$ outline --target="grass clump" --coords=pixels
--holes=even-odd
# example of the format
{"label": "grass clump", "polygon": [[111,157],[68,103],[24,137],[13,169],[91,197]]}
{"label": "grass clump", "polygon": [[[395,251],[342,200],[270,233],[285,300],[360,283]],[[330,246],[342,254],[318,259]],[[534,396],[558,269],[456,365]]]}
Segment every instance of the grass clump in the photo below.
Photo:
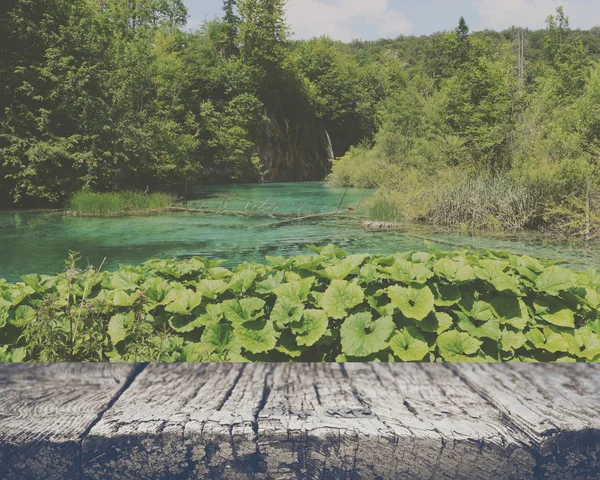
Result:
{"label": "grass clump", "polygon": [[145,214],[153,213],[163,211],[169,208],[174,202],[174,197],[165,193],[157,193],[147,194],[137,191],[126,191],[120,192],[98,193],[82,191],[75,194],[69,203],[68,208],[71,213],[77,215],[104,216],[122,215]]}

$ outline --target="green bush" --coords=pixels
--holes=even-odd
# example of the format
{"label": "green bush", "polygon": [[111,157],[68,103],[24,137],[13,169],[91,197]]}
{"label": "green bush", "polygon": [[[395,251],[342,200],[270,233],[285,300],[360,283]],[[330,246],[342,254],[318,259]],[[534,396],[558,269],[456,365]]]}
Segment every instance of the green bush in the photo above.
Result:
{"label": "green bush", "polygon": [[128,191],[107,193],[83,192],[75,193],[68,205],[70,212],[80,215],[108,216],[116,214],[138,214],[149,213],[168,209],[174,202],[174,198],[170,195],[163,193],[146,194],[142,192],[134,191]]}
{"label": "green bush", "polygon": [[118,272],[78,271],[72,255],[65,273],[58,276],[27,275],[17,284],[0,283],[0,361],[17,361],[425,361],[469,362],[474,361],[543,361],[584,362],[600,360],[600,318],[599,305],[600,277],[595,270],[576,272],[547,262],[503,252],[459,250],[445,253],[429,246],[429,251],[410,251],[387,256],[362,254],[350,255],[332,245],[322,248],[311,247],[317,255],[267,258],[268,265],[244,263],[231,270],[221,266],[222,262],[198,258],[183,261],[151,260],[138,267],[122,267]]}

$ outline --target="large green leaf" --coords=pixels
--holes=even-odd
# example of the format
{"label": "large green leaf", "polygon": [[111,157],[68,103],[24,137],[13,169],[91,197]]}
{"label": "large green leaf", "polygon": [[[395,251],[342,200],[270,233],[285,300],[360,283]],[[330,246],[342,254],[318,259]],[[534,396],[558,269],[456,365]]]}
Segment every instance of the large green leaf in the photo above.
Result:
{"label": "large green leaf", "polygon": [[229,289],[235,292],[239,292],[244,293],[249,290],[252,286],[257,276],[256,272],[252,270],[243,270],[236,273],[231,277],[229,285]]}
{"label": "large green leaf", "polygon": [[215,323],[207,326],[202,334],[201,343],[211,348],[212,351],[219,354],[223,354],[234,349],[233,347],[235,342],[234,331],[233,327],[229,324]]}
{"label": "large green leaf", "polygon": [[492,318],[484,322],[477,322],[480,324],[477,325],[463,313],[457,312],[459,319],[458,325],[460,329],[468,333],[472,336],[478,338],[489,338],[496,341],[500,339],[502,334],[500,328],[499,320],[496,318]]}
{"label": "large green leaf", "polygon": [[351,316],[346,319],[342,325],[340,333],[343,352],[344,354],[355,357],[365,357],[373,353],[383,350],[387,345],[387,341],[395,327],[392,317],[383,317],[374,321],[370,313],[363,312]]}
{"label": "large green leaf", "polygon": [[574,344],[571,348],[569,353],[578,357],[591,361],[597,359],[595,358],[600,356],[600,335],[586,328],[581,328],[576,330],[575,329],[574,340]]}
{"label": "large green leaf", "polygon": [[551,353],[564,352],[566,353],[573,349],[573,344],[574,340],[573,336],[558,331],[550,327],[547,327],[542,330],[535,328],[530,330],[526,335],[536,348],[546,350]]}
{"label": "large green leaf", "polygon": [[419,327],[422,331],[426,332],[430,332],[440,334],[452,327],[453,323],[453,318],[448,314],[444,312],[434,312],[429,315],[424,319],[420,322]]}
{"label": "large green leaf", "polygon": [[256,320],[264,314],[263,309],[265,304],[264,300],[254,297],[249,298],[229,300],[222,303],[222,310],[225,318],[235,325]]}
{"label": "large green leaf", "polygon": [[361,265],[369,255],[363,254],[358,254],[356,255],[351,255],[341,260],[337,264],[329,266],[323,270],[319,272],[323,277],[333,280],[343,280]]}
{"label": "large green leaf", "polygon": [[479,267],[474,268],[476,277],[489,283],[498,291],[510,291],[516,293],[520,293],[518,280],[504,272],[505,262],[502,262],[494,260],[479,260]]}
{"label": "large green leaf", "polygon": [[408,327],[398,331],[397,330],[388,343],[396,356],[405,362],[409,362],[422,361],[429,352],[430,348],[422,334],[414,327]]}
{"label": "large green leaf", "polygon": [[165,307],[165,311],[182,315],[188,315],[197,307],[202,303],[202,293],[193,291],[189,289],[179,290],[178,289],[176,298]]}
{"label": "large green leaf", "polygon": [[449,258],[445,257],[436,261],[434,268],[435,274],[452,282],[465,282],[471,280],[474,275],[474,271],[471,265],[459,263]]}
{"label": "large green leaf", "polygon": [[502,334],[501,342],[502,350],[508,352],[516,350],[524,346],[527,341],[527,337],[523,333],[506,330]]}
{"label": "large green leaf", "polygon": [[411,287],[392,286],[388,288],[388,295],[392,304],[400,310],[405,317],[417,320],[422,320],[434,310],[434,297],[430,288],[426,286],[419,288]]}
{"label": "large green leaf", "polygon": [[303,279],[282,284],[272,291],[279,298],[285,299],[292,303],[301,303],[307,300],[312,286],[315,280],[315,277],[310,277]]}
{"label": "large green leaf", "polygon": [[195,324],[201,326],[205,326],[217,323],[223,318],[223,310],[221,304],[207,304],[202,307],[195,321]]}
{"label": "large green leaf", "polygon": [[108,324],[108,333],[111,339],[113,346],[124,340],[127,336],[130,328],[132,324],[135,320],[134,312],[132,311],[127,314],[119,314],[112,316]]}
{"label": "large green leaf", "polygon": [[310,347],[322,338],[328,328],[329,320],[325,311],[321,310],[307,309],[309,310],[304,310],[301,320],[291,324],[292,331],[297,334],[296,340],[298,345]]}
{"label": "large green leaf", "polygon": [[534,306],[537,314],[547,322],[557,326],[563,327],[574,328],[575,324],[574,312],[570,309],[562,302],[553,298],[548,297],[548,298],[539,297],[534,300]]}
{"label": "large green leaf", "polygon": [[401,282],[407,285],[414,283],[423,284],[427,282],[427,280],[433,276],[433,272],[427,268],[423,263],[414,263],[404,260],[397,260],[392,266],[385,269],[385,271],[389,273],[392,279],[395,281]]}
{"label": "large green leaf", "polygon": [[300,321],[305,307],[304,303],[290,301],[288,297],[279,297],[276,301],[270,316],[270,320],[274,322],[278,328],[283,329],[291,322]]}
{"label": "large green leaf", "polygon": [[246,350],[255,354],[267,352],[274,349],[277,342],[277,334],[271,321],[263,320],[256,320],[239,324],[235,327],[234,332],[236,338],[240,345]]}
{"label": "large green leaf", "polygon": [[138,289],[138,285],[143,276],[133,272],[125,271],[116,271],[113,275],[102,283],[109,288],[114,289],[118,289],[128,291],[134,291]]}
{"label": "large green leaf", "polygon": [[451,362],[468,362],[477,360],[472,355],[478,352],[482,344],[482,342],[466,333],[455,331],[449,331],[441,334],[437,340],[437,344],[440,354],[444,360]]}
{"label": "large green leaf", "polygon": [[517,297],[505,295],[499,295],[492,299],[490,303],[491,307],[495,313],[500,319],[502,323],[506,323],[519,330],[523,330],[526,326],[530,319],[527,307],[523,300]]}
{"label": "large green leaf", "polygon": [[462,296],[460,289],[457,285],[451,285],[439,284],[433,286],[433,290],[435,298],[435,305],[441,307],[454,305],[461,300]]}
{"label": "large green leaf", "polygon": [[202,294],[203,297],[208,298],[213,300],[226,291],[228,287],[228,283],[223,280],[214,280],[204,279],[195,284],[197,291]]}
{"label": "large green leaf", "polygon": [[537,291],[546,293],[557,297],[561,291],[566,291],[575,286],[577,279],[577,275],[573,271],[560,267],[552,266],[543,271],[541,275],[537,279],[535,284]]}
{"label": "large green leaf", "polygon": [[364,296],[363,290],[357,285],[343,280],[333,280],[327,289],[322,299],[322,304],[323,308],[331,318],[337,319],[341,319],[347,316],[349,310],[363,302]]}

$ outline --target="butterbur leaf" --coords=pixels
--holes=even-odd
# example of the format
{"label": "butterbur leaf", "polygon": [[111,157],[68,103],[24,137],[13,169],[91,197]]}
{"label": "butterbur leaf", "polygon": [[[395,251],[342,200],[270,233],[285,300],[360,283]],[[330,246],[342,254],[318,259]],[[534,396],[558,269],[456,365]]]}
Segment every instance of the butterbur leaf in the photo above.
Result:
{"label": "butterbur leaf", "polygon": [[204,311],[196,318],[195,323],[200,326],[205,325],[205,326],[217,323],[223,318],[223,312],[221,304],[207,304],[204,308],[203,306]]}
{"label": "butterbur leaf", "polygon": [[255,284],[255,292],[261,295],[269,294],[274,291],[277,287],[283,283],[284,276],[284,272],[278,272],[275,274],[270,276],[266,279],[262,281]]}
{"label": "butterbur leaf", "polygon": [[362,303],[364,298],[364,292],[358,285],[342,280],[333,280],[323,296],[322,301],[323,308],[331,318],[337,319],[341,319],[345,317],[349,310]]}
{"label": "butterbur leaf", "polygon": [[225,268],[217,266],[218,267],[209,268],[207,271],[210,276],[211,279],[222,279],[230,277],[233,273],[231,271]]}
{"label": "butterbur leaf", "polygon": [[474,269],[476,277],[489,283],[498,291],[510,291],[516,293],[520,293],[519,285],[517,279],[504,272],[506,262],[501,262],[494,260],[479,260],[480,267],[475,267]]}
{"label": "butterbur leaf", "polygon": [[400,310],[405,317],[417,320],[423,320],[430,313],[434,311],[434,297],[432,292],[427,286],[419,288],[395,286],[388,287],[388,295],[392,304]]}
{"label": "butterbur leaf", "polygon": [[508,324],[519,330],[523,330],[526,326],[530,319],[526,304],[520,298],[506,295],[500,295],[492,299],[490,303],[492,309],[500,319],[502,323]]}
{"label": "butterbur leaf", "polygon": [[204,279],[195,284],[196,290],[200,293],[205,297],[213,300],[223,293],[227,290],[228,286],[227,282],[220,280],[212,280]]}
{"label": "butterbur leaf", "polygon": [[377,268],[374,264],[369,263],[360,268],[360,274],[361,280],[367,283],[370,283],[381,277]]}
{"label": "butterbur leaf", "polygon": [[433,276],[433,272],[427,268],[423,263],[414,263],[404,260],[397,260],[392,266],[385,269],[385,271],[389,273],[392,279],[395,281],[401,282],[407,285],[414,283],[423,284],[427,282],[427,280]]}
{"label": "butterbur leaf", "polygon": [[294,259],[294,258],[286,258],[281,256],[275,257],[270,256],[266,256],[266,260],[272,265],[280,269],[285,270],[289,269],[293,265]]}
{"label": "butterbur leaf", "polygon": [[575,328],[575,323],[574,312],[570,309],[562,302],[553,298],[543,298],[542,297],[534,299],[534,306],[536,309],[536,313],[547,322],[554,325],[562,327]]}
{"label": "butterbur leaf", "polygon": [[322,310],[308,309],[310,310],[304,310],[301,320],[291,324],[292,331],[297,334],[296,340],[298,345],[308,347],[312,346],[323,337],[327,329],[329,322],[327,314]]}
{"label": "butterbur leaf", "polygon": [[476,354],[483,343],[466,333],[455,331],[449,331],[441,334],[437,340],[437,344],[440,354],[444,360],[451,362],[463,362],[476,361],[471,355]]}
{"label": "butterbur leaf", "polygon": [[434,312],[429,315],[424,319],[423,319],[419,325],[422,331],[435,333],[440,334],[452,327],[453,323],[453,318],[448,314],[444,312]]}
{"label": "butterbur leaf", "polygon": [[459,263],[449,258],[445,257],[437,260],[434,266],[434,270],[435,274],[452,282],[465,282],[471,280],[474,275],[474,270],[470,265]]}
{"label": "butterbur leaf", "polygon": [[439,285],[434,285],[433,290],[435,298],[435,305],[441,307],[454,305],[460,301],[462,297],[462,295],[459,287],[455,285],[449,285],[437,284]]}
{"label": "butterbur leaf", "polygon": [[429,352],[430,348],[422,334],[414,327],[408,327],[398,331],[397,330],[388,343],[396,356],[405,362],[417,362],[423,360]]}
{"label": "butterbur leaf", "polygon": [[169,324],[173,330],[179,333],[187,333],[192,331],[202,326],[198,319],[194,319],[188,316],[182,315],[175,315],[169,318]]}
{"label": "butterbur leaf", "polygon": [[263,315],[263,309],[265,302],[261,299],[252,297],[239,300],[238,299],[232,300],[228,300],[222,303],[222,310],[226,319],[236,325],[246,322],[253,321],[259,318]]}
{"label": "butterbur leaf", "polygon": [[336,265],[332,265],[319,272],[321,276],[333,280],[343,280],[362,264],[369,255],[363,254],[351,255],[339,261]]}
{"label": "butterbur leaf", "polygon": [[298,345],[297,338],[291,331],[287,330],[282,332],[276,345],[275,349],[279,352],[284,354],[294,359],[299,357],[306,351],[305,347]]}
{"label": "butterbur leaf", "polygon": [[239,292],[244,293],[251,288],[257,276],[256,272],[252,270],[243,270],[232,275],[229,285],[229,289],[235,292]]}
{"label": "butterbur leaf", "polygon": [[547,327],[542,330],[534,328],[529,331],[526,335],[536,348],[546,350],[552,353],[563,352],[569,352],[570,349],[573,349],[573,345],[574,339],[572,335],[568,335],[555,330],[549,327]]}
{"label": "butterbur leaf", "polygon": [[207,326],[202,334],[201,343],[211,348],[212,351],[221,354],[225,353],[233,349],[232,347],[235,341],[234,330],[232,326],[228,324],[215,323]]}
{"label": "butterbur leaf", "polygon": [[473,323],[467,316],[460,312],[456,312],[459,318],[458,326],[464,331],[477,338],[489,338],[496,341],[500,339],[502,334],[500,329],[499,320],[496,318],[492,318],[484,322],[478,326]]}
{"label": "butterbur leaf", "polygon": [[279,298],[285,299],[292,303],[304,303],[307,299],[315,279],[315,277],[307,277],[309,278],[282,284],[272,291]]}
{"label": "butterbur leaf", "polygon": [[382,350],[387,347],[387,341],[395,327],[392,317],[383,317],[377,320],[373,321],[371,313],[357,313],[349,317],[343,323],[340,331],[342,347],[344,354],[355,357],[364,357]]}
{"label": "butterbur leaf", "polygon": [[501,342],[502,350],[509,352],[517,350],[523,346],[527,342],[527,338],[523,333],[519,332],[513,332],[507,330],[502,333]]}
{"label": "butterbur leaf", "polygon": [[246,350],[255,354],[267,352],[274,349],[277,342],[277,334],[271,321],[263,320],[257,320],[238,324],[234,330],[234,335],[241,346]]}
{"label": "butterbur leaf", "polygon": [[112,304],[119,307],[131,307],[135,302],[138,297],[135,293],[129,294],[122,290],[115,290],[113,295]]}
{"label": "butterbur leaf", "polygon": [[108,326],[108,333],[112,341],[113,345],[115,345],[124,340],[127,336],[130,327],[134,320],[134,312],[132,311],[125,315],[121,314],[114,315],[110,320]]}
{"label": "butterbur leaf", "polygon": [[574,337],[574,341],[569,353],[580,358],[584,358],[589,361],[593,360],[600,355],[600,335],[590,330],[582,328],[575,331]]}
{"label": "butterbur leaf", "polygon": [[172,302],[166,306],[165,311],[182,315],[188,315],[197,307],[202,303],[202,293],[193,291],[188,289],[177,291],[177,298]]}
{"label": "butterbur leaf", "polygon": [[276,324],[278,328],[283,329],[291,322],[300,321],[305,307],[304,303],[296,302],[291,302],[288,298],[282,297],[277,299],[270,316],[270,320]]}
{"label": "butterbur leaf", "polygon": [[116,272],[103,283],[108,283],[107,287],[113,289],[118,289],[128,291],[134,291],[138,289],[138,285],[142,277],[143,276],[133,272],[120,270]]}
{"label": "butterbur leaf", "polygon": [[560,267],[552,266],[543,271],[541,275],[537,278],[535,286],[537,291],[546,293],[557,297],[561,291],[566,291],[575,286],[577,279],[577,274],[570,270]]}

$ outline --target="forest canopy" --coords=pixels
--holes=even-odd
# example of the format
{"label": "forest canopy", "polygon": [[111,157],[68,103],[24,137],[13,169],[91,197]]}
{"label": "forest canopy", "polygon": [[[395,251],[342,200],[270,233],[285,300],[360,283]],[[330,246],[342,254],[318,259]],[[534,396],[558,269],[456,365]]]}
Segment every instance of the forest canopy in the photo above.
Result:
{"label": "forest canopy", "polygon": [[384,219],[420,220],[469,228],[545,228],[591,236],[599,229],[598,150],[600,135],[600,28],[573,31],[562,8],[547,20],[547,29],[534,31],[515,27],[501,32],[487,31],[471,32],[466,20],[461,18],[456,28],[426,36],[343,43],[324,37],[294,42],[284,16],[285,0],[224,0],[222,18],[207,22],[193,31],[186,27],[187,11],[181,0],[10,0],[0,20],[0,131],[0,206],[64,204],[77,191],[159,190],[181,194],[202,183],[324,179],[331,169],[330,157],[337,156],[329,181],[334,184],[381,188],[374,210]]}

